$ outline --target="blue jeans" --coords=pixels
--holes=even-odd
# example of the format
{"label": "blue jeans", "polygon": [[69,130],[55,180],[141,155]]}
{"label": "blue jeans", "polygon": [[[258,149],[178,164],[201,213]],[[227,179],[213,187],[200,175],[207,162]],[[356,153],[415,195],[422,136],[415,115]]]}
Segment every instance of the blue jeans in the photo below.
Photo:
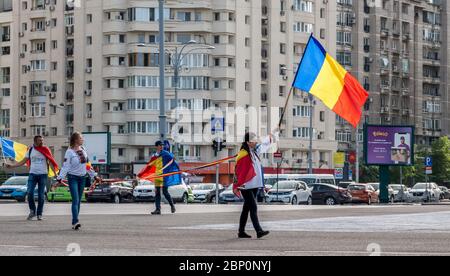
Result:
{"label": "blue jeans", "polygon": [[79,223],[79,216],[83,194],[86,182],[86,176],[79,177],[81,176],[68,175],[68,182],[71,195],[72,199],[72,225]]}
{"label": "blue jeans", "polygon": [[[30,174],[28,180],[27,191],[27,195],[30,212],[38,216],[42,216],[45,202],[45,189],[47,184],[48,176],[49,175],[42,175]],[[36,184],[38,187],[38,207],[36,211],[36,206],[34,197],[34,193],[36,188]]]}
{"label": "blue jeans", "polygon": [[[157,210],[161,210],[161,187],[156,187],[155,196],[155,205]],[[168,187],[166,186],[165,185],[162,189],[164,195],[171,207],[175,206],[174,205],[172,198],[169,192],[168,191]]]}

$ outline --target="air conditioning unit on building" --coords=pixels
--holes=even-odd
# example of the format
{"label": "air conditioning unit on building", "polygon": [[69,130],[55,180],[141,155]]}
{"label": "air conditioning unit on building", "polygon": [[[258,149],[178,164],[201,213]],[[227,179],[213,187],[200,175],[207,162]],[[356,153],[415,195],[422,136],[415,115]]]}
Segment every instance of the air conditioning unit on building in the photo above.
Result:
{"label": "air conditioning unit on building", "polygon": [[50,99],[55,99],[56,97],[56,93],[50,93],[49,95]]}
{"label": "air conditioning unit on building", "polygon": [[87,96],[91,96],[92,94],[92,90],[85,90],[85,95]]}
{"label": "air conditioning unit on building", "polygon": [[49,8],[50,11],[55,11],[56,9],[57,8],[53,5],[52,4]]}
{"label": "air conditioning unit on building", "polygon": [[92,68],[86,68],[86,73],[92,73]]}
{"label": "air conditioning unit on building", "polygon": [[22,122],[26,122],[26,117],[21,117],[20,120]]}
{"label": "air conditioning unit on building", "polygon": [[25,33],[24,35],[24,32],[19,32],[19,37],[24,37]]}

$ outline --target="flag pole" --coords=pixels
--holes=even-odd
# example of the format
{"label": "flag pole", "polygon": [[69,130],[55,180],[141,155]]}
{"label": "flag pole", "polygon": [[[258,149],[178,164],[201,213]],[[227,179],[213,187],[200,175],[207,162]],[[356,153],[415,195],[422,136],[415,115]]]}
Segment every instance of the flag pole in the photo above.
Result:
{"label": "flag pole", "polygon": [[[298,66],[297,71],[292,84],[287,98],[285,103],[283,111],[281,115],[280,120],[278,125],[281,130],[281,128],[282,122],[286,113],[286,110],[291,96],[295,88],[295,82],[298,76],[300,70],[299,70],[303,62],[304,56],[304,52],[301,60]],[[306,50],[313,37],[313,33],[311,33],[311,34],[306,45],[305,50]]]}

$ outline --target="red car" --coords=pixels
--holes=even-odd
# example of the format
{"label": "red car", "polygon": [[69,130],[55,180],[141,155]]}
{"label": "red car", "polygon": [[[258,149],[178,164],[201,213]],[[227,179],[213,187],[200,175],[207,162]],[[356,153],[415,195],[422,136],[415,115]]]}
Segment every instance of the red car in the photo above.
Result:
{"label": "red car", "polygon": [[369,205],[373,203],[379,203],[379,197],[378,193],[371,185],[365,184],[352,184],[348,186],[348,191],[352,196],[352,203],[365,203]]}

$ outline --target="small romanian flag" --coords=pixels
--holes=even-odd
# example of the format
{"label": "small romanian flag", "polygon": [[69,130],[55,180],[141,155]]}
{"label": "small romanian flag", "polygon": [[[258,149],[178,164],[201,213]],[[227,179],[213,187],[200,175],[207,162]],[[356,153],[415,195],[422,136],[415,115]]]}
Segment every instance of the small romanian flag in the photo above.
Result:
{"label": "small romanian flag", "polygon": [[0,137],[1,145],[2,145],[3,157],[7,158],[11,158],[18,162],[22,161],[26,156],[28,150],[28,146],[9,140]]}
{"label": "small romanian flag", "polygon": [[319,99],[329,108],[356,128],[361,120],[362,113],[362,109],[369,95],[356,79],[351,75],[333,58],[326,52],[324,48],[317,39],[311,36],[295,78],[293,86],[298,89],[302,90],[311,94]]}

